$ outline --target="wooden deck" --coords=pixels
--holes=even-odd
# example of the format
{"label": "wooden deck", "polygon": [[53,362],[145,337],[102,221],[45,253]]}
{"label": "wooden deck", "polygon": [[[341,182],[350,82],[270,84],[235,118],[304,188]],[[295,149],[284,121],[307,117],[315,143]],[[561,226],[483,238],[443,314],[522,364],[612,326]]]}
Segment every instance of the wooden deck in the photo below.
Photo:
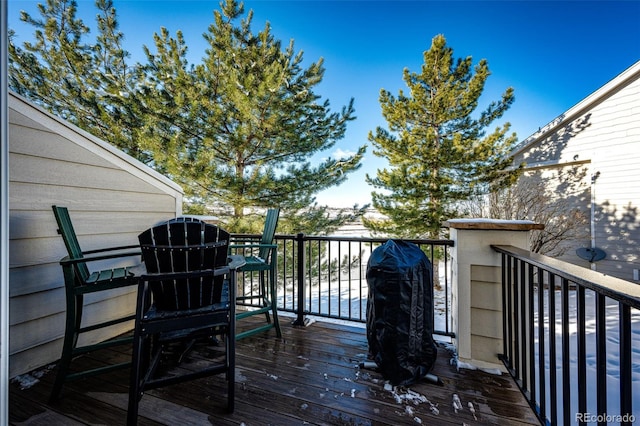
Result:
{"label": "wooden deck", "polygon": [[[148,392],[141,399],[139,423],[143,425],[323,425],[398,425],[402,424],[455,425],[518,425],[539,423],[510,376],[463,369],[459,371],[450,363],[452,352],[440,346],[434,373],[444,382],[443,386],[426,383],[420,383],[405,389],[387,390],[382,376],[378,372],[358,369],[359,363],[365,360],[367,349],[365,330],[361,328],[318,321],[303,329],[291,327],[289,317],[282,318],[283,339],[276,339],[274,330],[238,342],[237,365],[236,409],[233,415],[224,414],[226,395],[222,376],[206,378]],[[50,406],[47,401],[54,374],[43,368],[39,382],[22,390],[17,380],[10,384],[10,425],[75,425],[94,424],[117,425],[125,423],[127,402],[128,370],[121,371],[67,384],[58,403]],[[110,350],[84,356],[76,362],[99,364],[127,359],[129,353]],[[463,409],[456,411],[453,406],[454,394],[458,395]]]}

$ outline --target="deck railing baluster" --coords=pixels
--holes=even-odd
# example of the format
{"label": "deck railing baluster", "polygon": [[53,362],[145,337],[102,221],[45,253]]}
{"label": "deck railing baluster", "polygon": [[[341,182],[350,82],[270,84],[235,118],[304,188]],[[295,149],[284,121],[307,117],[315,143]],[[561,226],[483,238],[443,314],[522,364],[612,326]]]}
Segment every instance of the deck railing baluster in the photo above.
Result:
{"label": "deck railing baluster", "polygon": [[538,385],[539,394],[538,401],[539,411],[542,418],[546,418],[546,392],[545,359],[545,350],[544,303],[544,272],[538,268],[538,302],[537,312],[538,330],[538,369],[537,373],[539,386]]}
{"label": "deck railing baluster", "polygon": [[513,300],[509,300],[513,305],[513,311],[512,320],[513,328],[512,332],[513,336],[512,342],[513,348],[513,359],[511,364],[514,368],[517,380],[520,375],[520,364],[519,335],[519,322],[520,316],[518,300],[519,300],[519,289],[520,285],[519,278],[520,264],[518,260],[514,261],[512,284],[513,290]]}
{"label": "deck railing baluster", "polygon": [[522,296],[520,299],[520,308],[522,320],[520,322],[520,342],[519,342],[522,360],[519,364],[519,376],[522,382],[522,387],[527,388],[528,384],[527,373],[526,369],[527,363],[527,352],[526,348],[527,342],[527,335],[526,312],[527,304],[526,306],[527,284],[526,263],[523,261],[520,269],[520,282],[519,284],[522,292]]}
{"label": "deck railing baluster", "polygon": [[[512,339],[509,321],[519,321],[521,333],[528,334],[514,351],[515,360],[506,355],[502,360],[543,424],[585,424],[600,423],[632,424],[638,416],[633,397],[633,342],[632,324],[640,308],[640,295],[635,284],[510,246],[492,246],[502,256],[503,304],[504,339]],[[617,338],[620,364],[619,374],[620,414],[611,415],[611,390],[608,386],[607,358],[611,358],[608,333],[614,333],[606,327],[615,319],[619,322]],[[527,276],[527,284],[515,282],[523,291],[513,290],[514,303],[510,307],[511,266],[514,261],[521,262],[517,268],[522,276]],[[617,315],[605,306],[610,298],[619,304]],[[586,361],[595,356],[595,375]],[[556,286],[559,282],[560,304],[556,299]],[[508,342],[504,342],[505,352],[509,351]],[[535,302],[534,285],[537,290],[537,304]],[[595,336],[595,346],[588,343]],[[555,325],[559,314],[559,331]],[[575,294],[575,308],[572,302]],[[521,366],[526,372],[520,373]],[[595,321],[595,329],[590,328]]]}
{"label": "deck railing baluster", "polygon": [[[563,393],[563,399],[566,401],[571,401],[570,368],[570,354],[569,317],[569,281],[566,277],[561,280],[561,297],[562,305],[561,309],[562,327],[562,371]],[[572,422],[570,410],[565,409],[563,412],[563,424],[569,424]]]}
{"label": "deck railing baluster", "polygon": [[[585,288],[580,286],[577,290],[577,328],[577,354],[578,376],[578,413],[587,413],[587,402],[586,367],[586,315],[585,311],[586,307],[585,296]],[[579,423],[584,423],[583,421],[579,421]]]}
{"label": "deck railing baluster", "polygon": [[[513,262],[509,260],[507,265],[506,304],[506,308],[507,312],[511,312],[512,306],[513,272]],[[510,314],[506,323],[507,329],[508,343],[507,341],[508,351],[509,366],[512,370],[514,367],[514,363],[513,342],[512,338],[513,334],[513,318]]]}
{"label": "deck railing baluster", "polygon": [[556,276],[549,272],[548,299],[548,315],[549,331],[548,335],[549,341],[549,390],[550,412],[550,422],[553,426],[557,424],[557,390],[556,345],[555,316],[556,305],[555,298],[555,284]]}
{"label": "deck railing baluster", "polygon": [[[632,366],[631,321],[631,308],[627,305],[619,301],[619,310],[620,320],[619,324],[620,372],[620,413],[632,413]],[[631,425],[633,422],[628,418],[623,420],[622,425]]]}
{"label": "deck railing baluster", "polygon": [[[501,290],[502,294],[502,298],[501,303],[503,312],[508,312],[507,305],[508,296],[507,295],[507,289],[509,285],[508,273],[509,269],[509,261],[506,254],[502,254],[502,263],[503,267],[501,272],[503,285]],[[509,344],[510,338],[508,327],[509,319],[505,319],[502,323],[503,335],[503,362],[508,369],[512,369],[512,363]]]}
{"label": "deck railing baluster", "polygon": [[535,406],[536,390],[537,389],[535,372],[535,321],[534,300],[535,296],[534,292],[535,270],[533,265],[529,264],[528,267],[528,295],[529,293],[528,302],[528,338],[529,358],[528,371],[530,383],[529,399]]}
{"label": "deck railing baluster", "polygon": [[[606,347],[606,297],[599,293],[596,297],[596,385],[598,390],[597,395],[597,413],[601,416],[606,416],[607,412],[607,370]],[[598,421],[600,425],[606,424],[606,421]]]}

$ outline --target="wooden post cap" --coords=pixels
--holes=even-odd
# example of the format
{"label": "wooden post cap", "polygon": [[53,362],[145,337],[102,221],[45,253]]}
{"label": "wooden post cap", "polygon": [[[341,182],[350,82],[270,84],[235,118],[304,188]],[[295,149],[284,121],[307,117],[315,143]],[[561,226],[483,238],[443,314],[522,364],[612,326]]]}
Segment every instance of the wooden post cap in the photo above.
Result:
{"label": "wooden post cap", "polygon": [[492,219],[473,218],[469,219],[451,219],[444,222],[444,226],[449,228],[469,230],[496,230],[519,231],[541,230],[544,229],[544,225],[527,220],[510,220]]}

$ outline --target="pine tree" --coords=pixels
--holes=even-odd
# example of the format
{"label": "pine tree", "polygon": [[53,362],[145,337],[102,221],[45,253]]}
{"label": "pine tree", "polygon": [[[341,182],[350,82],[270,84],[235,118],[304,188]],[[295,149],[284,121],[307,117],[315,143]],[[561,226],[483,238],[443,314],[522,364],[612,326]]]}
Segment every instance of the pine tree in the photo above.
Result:
{"label": "pine tree", "polygon": [[231,232],[255,231],[255,223],[244,216],[246,209],[276,206],[285,210],[285,217],[296,217],[288,227],[293,232],[319,232],[334,229],[342,223],[364,213],[365,205],[330,216],[324,207],[316,206],[314,194],[344,182],[349,174],[359,168],[366,147],[360,147],[354,155],[312,162],[311,158],[327,152],[344,136],[348,122],[354,119],[353,99],[339,112],[332,112],[328,100],[323,102],[313,90],[322,81],[324,70],[322,59],[304,68],[302,52],[294,52],[293,39],[285,49],[272,35],[268,24],[257,35],[251,32],[252,11],[242,21],[243,5],[230,0],[214,13],[214,21],[204,36],[209,46],[200,64],[190,64],[186,58],[188,48],[180,30],[173,38],[164,28],[154,36],[155,53],[145,47],[147,63],[130,65],[130,54],[124,48],[124,36],[118,29],[115,9],[111,0],[97,0],[97,34],[91,38],[89,27],[76,16],[76,0],[48,0],[38,7],[41,17],[37,19],[23,12],[21,19],[35,28],[34,40],[17,47],[10,36],[9,82],[12,90],[42,105],[58,116],[109,142],[181,184],[186,193],[186,212],[202,213],[213,207],[217,215],[231,214],[224,221]]}
{"label": "pine tree", "polygon": [[149,124],[147,141],[156,140],[159,146],[148,148],[154,152],[166,153],[154,159],[172,178],[180,179],[193,204],[230,206],[235,219],[240,221],[246,208],[277,206],[289,211],[300,211],[314,205],[314,194],[345,181],[349,173],[358,169],[366,147],[361,147],[356,154],[339,159],[328,158],[313,165],[309,158],[333,147],[344,135],[347,123],[354,118],[353,100],[338,113],[332,112],[328,101],[322,102],[313,89],[322,81],[324,70],[322,59],[303,68],[303,53],[294,51],[293,39],[284,50],[280,41],[274,39],[268,22],[263,30],[255,34],[251,31],[252,11],[237,24],[244,12],[243,5],[231,0],[214,13],[214,21],[204,35],[208,46],[201,64],[190,67],[186,59],[186,46],[180,32],[173,39],[164,28],[155,38],[155,54],[147,50],[148,64],[145,69],[147,89],[141,98],[154,113],[153,121],[162,120],[162,125]]}
{"label": "pine tree", "polygon": [[374,146],[374,155],[388,159],[389,167],[378,171],[376,177],[366,176],[367,182],[380,191],[372,193],[373,206],[387,218],[364,220],[366,226],[376,232],[399,237],[439,237],[442,222],[457,215],[458,203],[475,194],[512,183],[517,177],[519,170],[507,170],[511,163],[507,154],[517,142],[515,134],[507,135],[510,127],[507,123],[487,134],[486,128],[495,120],[499,119],[514,101],[513,88],[508,88],[499,101],[491,102],[481,113],[476,111],[489,71],[487,61],[483,59],[473,68],[471,57],[454,60],[452,48],[447,46],[443,35],[433,37],[431,48],[424,53],[424,63],[419,74],[404,69],[403,79],[409,90],[408,97],[401,89],[397,97],[383,89],[379,97],[383,116],[388,123],[389,131],[380,127],[369,133],[369,140]]}
{"label": "pine tree", "polygon": [[23,12],[20,19],[35,27],[34,42],[25,42],[21,48],[9,40],[9,85],[11,89],[48,109],[56,115],[107,141],[133,156],[145,161],[150,160],[138,147],[139,135],[137,131],[141,123],[139,112],[135,111],[128,100],[136,83],[135,68],[128,64],[129,53],[123,49],[123,34],[119,32],[115,9],[111,0],[96,0],[98,33],[94,39],[89,37],[90,30],[81,19],[76,18],[77,2],[73,0],[47,0],[46,5],[38,4],[41,18],[35,18]]}

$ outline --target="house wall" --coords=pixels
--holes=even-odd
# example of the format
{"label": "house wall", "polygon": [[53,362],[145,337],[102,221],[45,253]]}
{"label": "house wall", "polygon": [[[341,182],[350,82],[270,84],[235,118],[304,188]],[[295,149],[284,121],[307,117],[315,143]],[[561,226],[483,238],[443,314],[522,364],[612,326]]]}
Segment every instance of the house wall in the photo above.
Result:
{"label": "house wall", "polygon": [[[581,262],[581,266],[589,267],[589,263],[578,258],[575,254],[576,247],[590,247],[591,187],[590,183],[591,169],[590,162],[572,162],[554,167],[547,167],[538,169],[532,168],[527,169],[520,178],[518,184],[519,194],[528,194],[529,196],[518,208],[529,212],[529,218],[545,224],[545,229],[541,231],[534,231],[531,236],[531,249],[548,256],[568,261]],[[550,238],[550,234],[556,236],[561,235],[561,238]]]}
{"label": "house wall", "polygon": [[[70,124],[56,118],[11,92],[9,98],[9,202],[10,206],[9,229],[9,285],[10,335],[9,358],[10,378],[55,361],[60,357],[65,318],[64,280],[59,260],[67,254],[62,239],[57,233],[57,227],[51,205],[67,206],[82,249],[89,250],[104,247],[137,244],[137,235],[155,223],[181,214],[183,192],[179,186],[113,147]],[[91,295],[85,298],[85,325],[133,312],[135,308],[135,288],[113,290],[107,294]],[[85,341],[97,341],[115,336],[131,329],[133,324],[123,324],[88,336]],[[140,259],[132,258],[127,262],[134,265]]]}
{"label": "house wall", "polygon": [[[639,62],[627,70],[527,140],[515,157],[516,164],[525,161],[530,168],[548,171],[580,164],[590,168],[583,182],[590,189],[588,197],[580,202],[583,210],[588,212],[590,217],[590,239],[578,241],[562,260],[592,268],[603,273],[624,279],[634,281],[634,270],[640,269],[640,253],[636,244],[640,239],[640,184],[640,66]],[[589,247],[593,245],[605,250],[607,258],[592,264],[579,258],[575,253],[577,247]]]}

